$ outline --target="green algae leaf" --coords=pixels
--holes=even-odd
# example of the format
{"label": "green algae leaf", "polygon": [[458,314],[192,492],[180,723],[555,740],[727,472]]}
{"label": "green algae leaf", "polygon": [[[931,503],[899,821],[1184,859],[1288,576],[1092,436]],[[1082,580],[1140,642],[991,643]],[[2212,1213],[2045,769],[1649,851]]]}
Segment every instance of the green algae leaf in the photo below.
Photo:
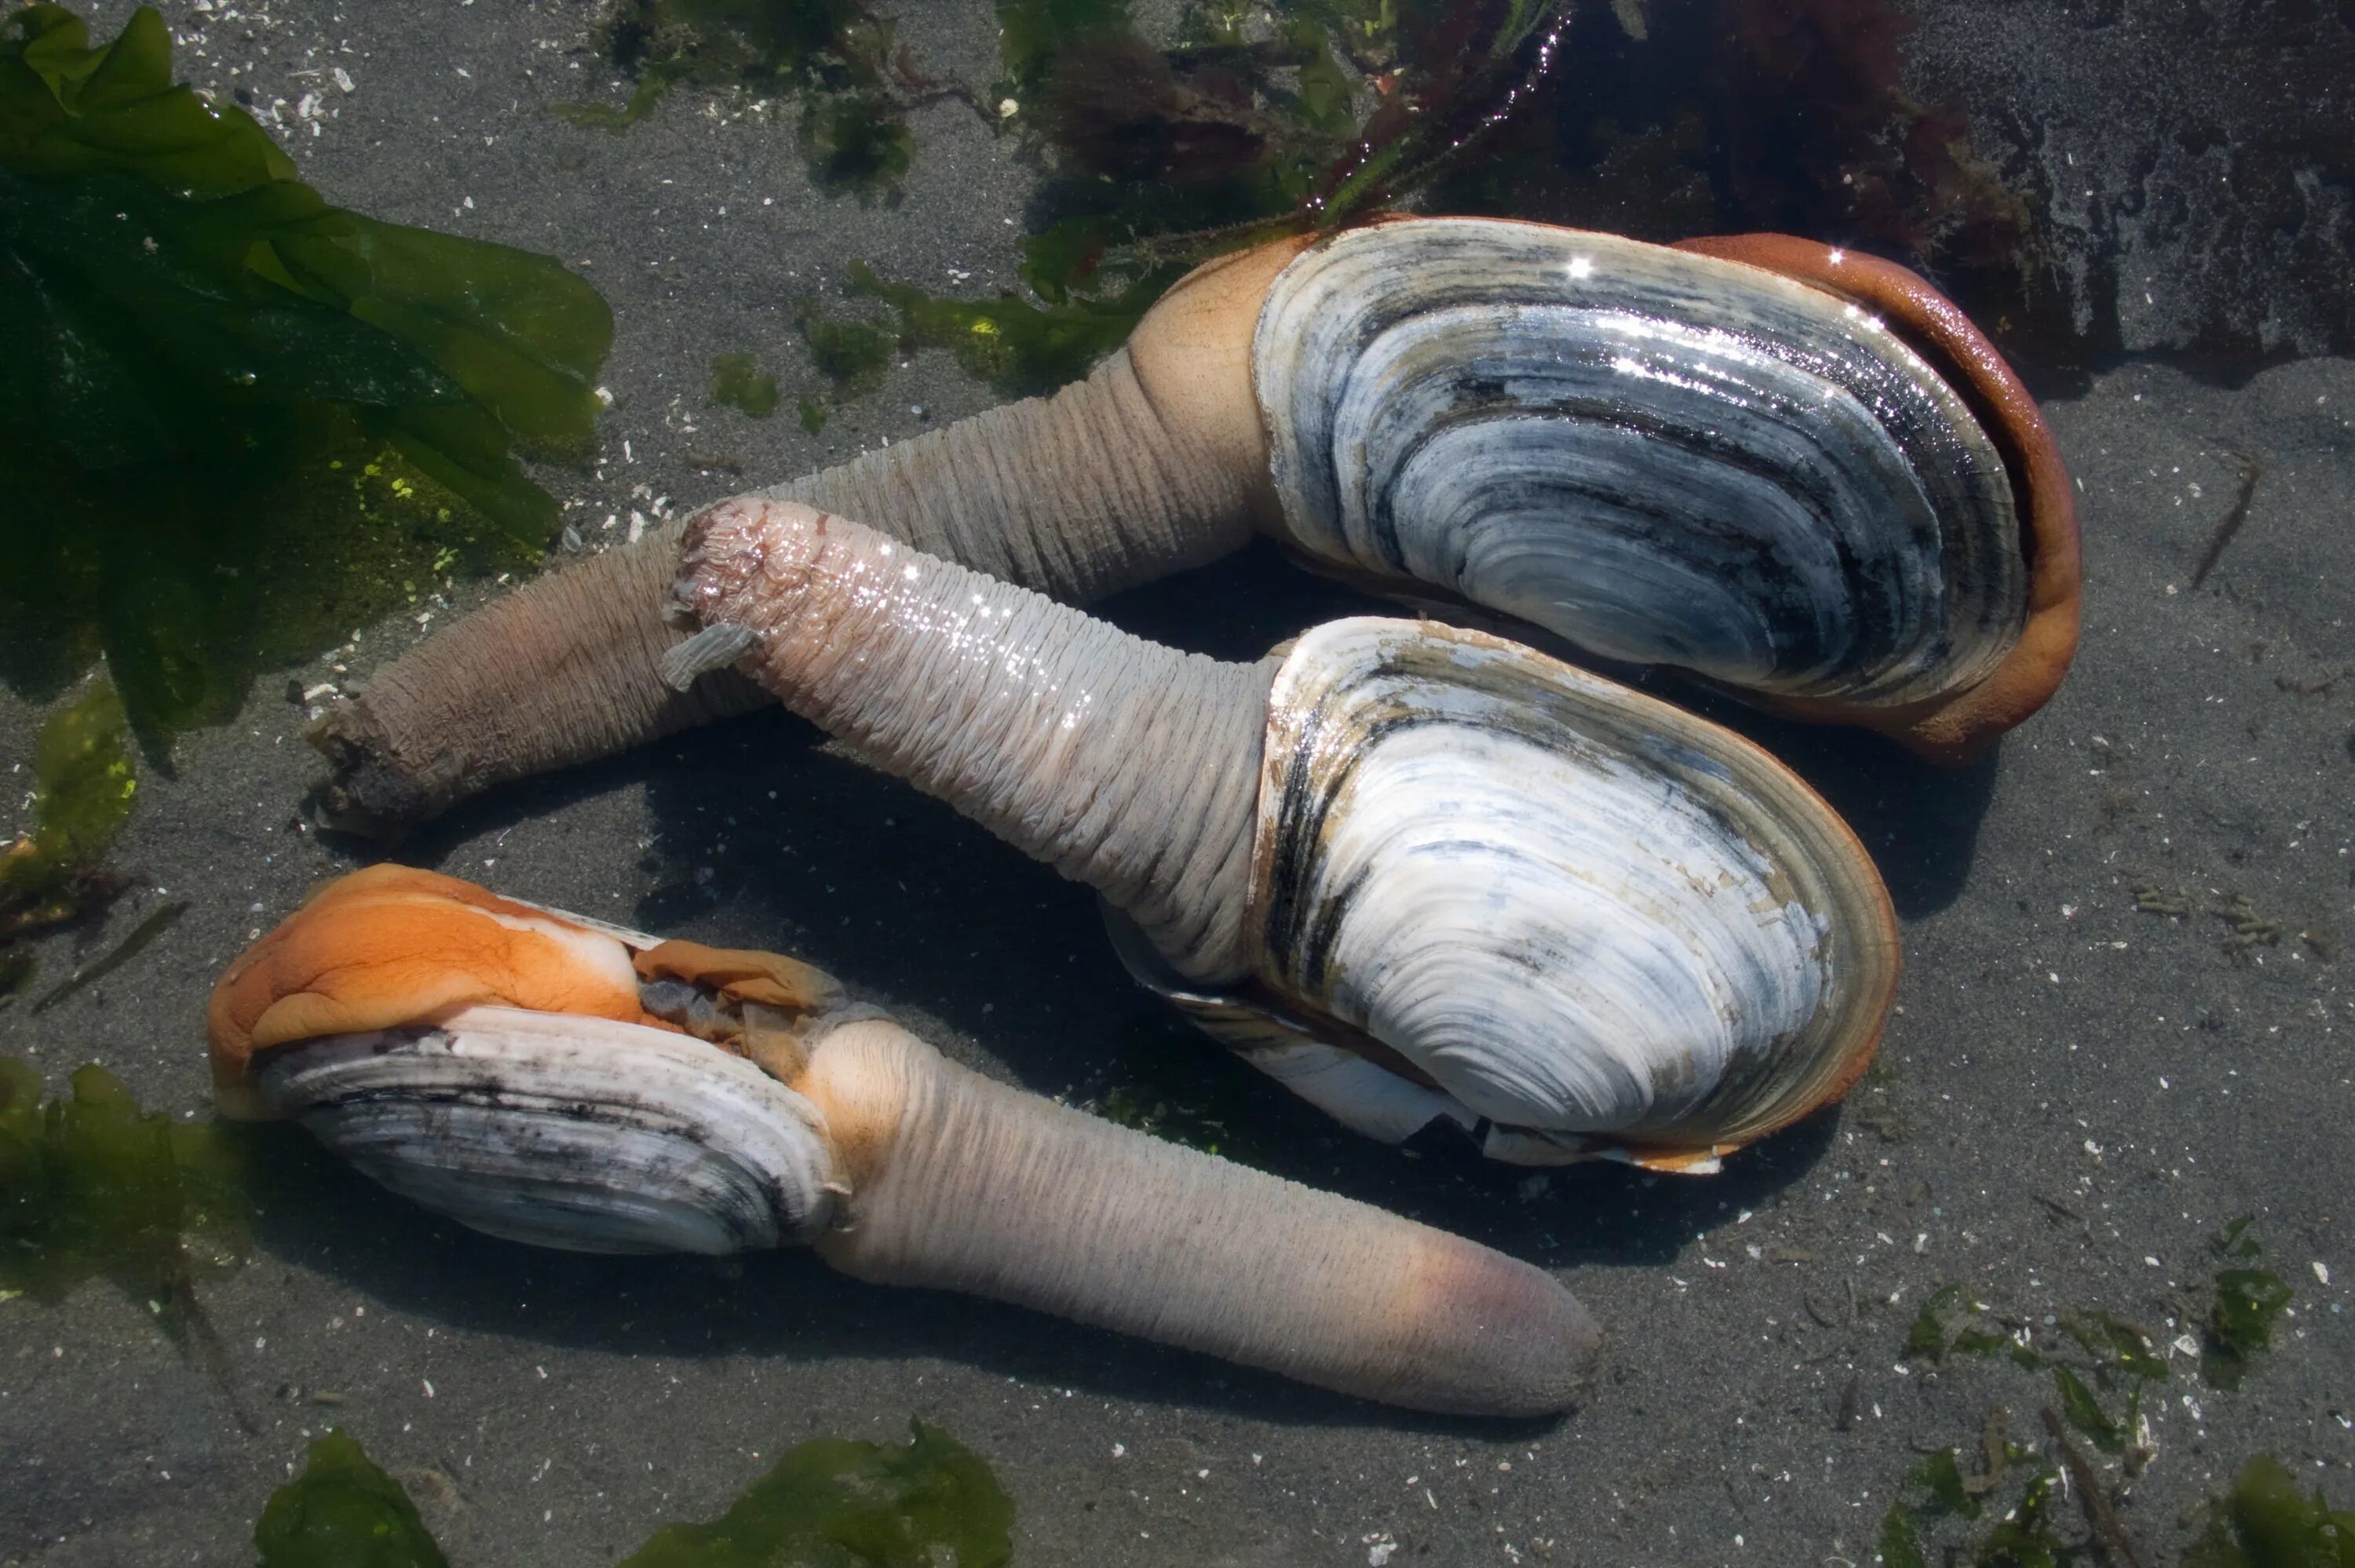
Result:
{"label": "green algae leaf", "polygon": [[1918,1534],[1909,1510],[1901,1503],[1893,1502],[1885,1515],[1877,1543],[1878,1559],[1884,1568],[1926,1568],[1926,1562]]}
{"label": "green algae leaf", "polygon": [[569,104],[555,111],[576,123],[617,132],[639,122],[674,88],[804,95],[798,138],[812,180],[825,189],[869,195],[897,185],[911,164],[916,143],[905,120],[906,107],[892,91],[893,24],[872,14],[863,0],[624,0],[600,30],[599,47],[615,67],[637,79],[626,105]]}
{"label": "green algae leaf", "polygon": [[2230,1222],[2218,1233],[2209,1238],[2208,1245],[2212,1255],[2222,1261],[2245,1261],[2261,1255],[2262,1249],[2254,1238],[2247,1234],[2253,1224],[2253,1216],[2242,1215]]}
{"label": "green algae leaf", "polygon": [[799,127],[800,143],[814,181],[824,190],[870,193],[898,185],[913,163],[915,138],[891,101],[877,91],[812,95],[805,103]]}
{"label": "green algae leaf", "polygon": [[192,89],[170,82],[171,40],[168,29],[153,7],[141,6],[111,46],[90,47],[85,21],[60,5],[28,5],[5,19],[16,41],[0,45],[0,164],[35,177],[54,178],[112,169],[131,172],[176,195],[218,196],[297,177],[294,164],[259,124],[241,112],[217,111]]}
{"label": "green algae leaf", "polygon": [[1955,1450],[1947,1447],[1925,1457],[1908,1477],[1909,1482],[1923,1489],[1929,1499],[1924,1506],[1934,1513],[1956,1514],[1976,1518],[1980,1510],[1980,1503],[1962,1476]]}
{"label": "green algae leaf", "polygon": [[2058,1471],[2044,1471],[2031,1479],[2016,1509],[1996,1523],[1972,1551],[1969,1561],[1982,1568],[2060,1568],[2060,1564],[2080,1561],[2082,1554],[2059,1538],[2051,1517],[2052,1501],[2059,1484]]}
{"label": "green algae leaf", "polygon": [[2254,1355],[2268,1347],[2275,1323],[2294,1298],[2294,1291],[2276,1273],[2264,1269],[2238,1268],[2219,1271],[2214,1281],[2216,1295],[2206,1327],[2201,1368],[2203,1376],[2213,1387],[2236,1389]]}
{"label": "green algae leaf", "polygon": [[2103,1370],[2162,1383],[2170,1380],[2170,1368],[2164,1355],[2154,1348],[2146,1333],[2101,1311],[2065,1311],[2060,1327],[2092,1355]]}
{"label": "green algae leaf", "polygon": [[852,267],[851,290],[882,300],[899,313],[902,334],[919,343],[949,350],[966,372],[1006,395],[1038,396],[1086,375],[1098,361],[1122,345],[1146,309],[1187,270],[1181,264],[1156,269],[1109,299],[1068,298],[1061,303],[1037,305],[1013,297],[967,302],[930,296],[912,286],[887,282],[862,263]]}
{"label": "green algae leaf", "polygon": [[1905,1347],[1906,1354],[1939,1360],[1955,1353],[1987,1354],[2001,1349],[2009,1340],[1999,1326],[1955,1284],[1942,1287],[1925,1300],[1910,1330]]}
{"label": "green algae leaf", "polygon": [[2123,1451],[2128,1432],[2126,1425],[2111,1417],[2092,1391],[2067,1367],[2055,1367],[2053,1371],[2063,1414],[2071,1425],[2105,1453],[2117,1454]]}
{"label": "green algae leaf", "polygon": [[333,1428],[310,1445],[304,1474],[273,1492],[253,1531],[260,1568],[447,1568],[447,1563],[402,1487],[367,1457],[357,1441]]}
{"label": "green algae leaf", "polygon": [[34,760],[34,830],[0,853],[0,941],[74,917],[113,891],[100,865],[135,803],[137,779],[123,744],[124,716],[113,685],[101,679],[84,695],[47,720],[36,743]]}
{"label": "green algae leaf", "polygon": [[1345,133],[1355,126],[1352,83],[1328,49],[1325,28],[1303,20],[1288,27],[1286,37],[1299,60],[1299,115],[1311,129],[1328,133]]}
{"label": "green algae leaf", "polygon": [[2213,1277],[2214,1299],[2204,1327],[2200,1370],[2204,1380],[2216,1388],[2236,1389],[2254,1355],[2267,1347],[2275,1322],[2294,1298],[2294,1290],[2275,1272],[2253,1266],[2263,1249],[2249,1232],[2253,1220],[2242,1215],[2208,1240],[2211,1257],[2224,1266]]}
{"label": "green algae leaf", "polygon": [[761,372],[751,354],[723,354],[713,358],[709,397],[712,403],[731,406],[751,418],[765,418],[774,414],[780,400],[775,376]]}
{"label": "green algae leaf", "polygon": [[44,1100],[40,1075],[20,1060],[0,1056],[0,1285],[53,1303],[91,1277],[108,1277],[138,1300],[183,1296],[190,1262],[184,1239],[201,1238],[214,1257],[233,1258],[242,1247],[243,1183],[236,1147],[215,1127],[143,1111],[122,1084],[100,1065],[91,1065],[74,1073],[69,1096]]}
{"label": "green algae leaf", "polygon": [[2355,1568],[2355,1512],[2332,1510],[2318,1489],[2310,1500],[2300,1494],[2291,1473],[2278,1461],[2262,1454],[2247,1461],[2231,1492],[2211,1515],[2207,1531],[2184,1555],[2181,1568]]}
{"label": "green algae leaf", "polygon": [[350,626],[415,600],[449,570],[522,569],[538,563],[557,509],[517,459],[582,460],[593,452],[594,375],[611,343],[611,313],[594,291],[546,256],[380,222],[328,205],[251,118],[172,84],[168,32],[143,7],[112,45],[90,48],[83,22],[57,5],[16,12],[0,32],[0,319],[22,324],[21,349],[0,362],[0,485],[18,520],[0,558],[0,677],[23,690],[54,691],[103,652],[134,726],[148,742],[232,713],[256,673],[332,647]]}
{"label": "green algae leaf", "polygon": [[1071,44],[1089,37],[1124,30],[1130,26],[1127,0],[997,0],[1000,55],[1010,89],[1019,99],[1044,90]]}
{"label": "green algae leaf", "polygon": [[707,1524],[675,1523],[663,1527],[619,1568],[996,1568],[1010,1560],[1013,1507],[984,1462],[938,1429],[914,1420],[908,1447],[841,1439],[817,1439],[797,1446],[718,1520]]}
{"label": "green algae leaf", "polygon": [[863,396],[879,387],[897,344],[896,335],[872,322],[827,317],[814,299],[804,298],[797,310],[796,324],[807,345],[816,368],[832,385],[831,398],[837,404]]}

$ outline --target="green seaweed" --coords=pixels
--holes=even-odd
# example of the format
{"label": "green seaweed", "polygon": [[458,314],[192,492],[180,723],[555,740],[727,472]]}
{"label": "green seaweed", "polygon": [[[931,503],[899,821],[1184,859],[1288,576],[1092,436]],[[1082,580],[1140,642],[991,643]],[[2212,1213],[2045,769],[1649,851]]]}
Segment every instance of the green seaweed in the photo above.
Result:
{"label": "green seaweed", "polygon": [[895,84],[893,25],[871,13],[862,0],[618,0],[598,30],[601,52],[637,81],[625,105],[566,104],[554,111],[576,123],[618,132],[640,122],[671,90],[681,88],[801,98],[798,139],[812,178],[824,188],[870,195],[897,185],[911,166],[915,146]]}
{"label": "green seaweed", "polygon": [[2247,1261],[2262,1256],[2262,1247],[2249,1233],[2254,1224],[2253,1216],[2243,1215],[2232,1220],[2216,1234],[2208,1238],[2207,1245],[2211,1256],[2223,1261]]}
{"label": "green seaweed", "polygon": [[47,719],[36,742],[34,758],[34,828],[0,853],[0,945],[37,929],[74,919],[112,896],[120,881],[102,869],[102,861],[136,802],[137,779],[123,743],[124,716],[120,700],[111,683],[101,679],[82,696]]}
{"label": "green seaweed", "polygon": [[[830,383],[829,397],[836,403],[847,402],[878,388],[898,346],[895,334],[873,322],[826,316],[815,300],[804,298],[797,308],[796,323],[817,369]],[[804,421],[806,427],[809,418],[805,409]]]}
{"label": "green seaweed", "polygon": [[1195,1099],[1173,1099],[1147,1084],[1118,1085],[1104,1092],[1092,1109],[1103,1120],[1212,1155],[1219,1155],[1229,1132],[1226,1123],[1217,1118],[1210,1106]]}
{"label": "green seaweed", "polygon": [[766,418],[774,414],[780,401],[776,376],[761,371],[753,355],[742,353],[719,355],[712,362],[712,377],[709,397],[712,403],[731,406],[752,418]]}
{"label": "green seaweed", "polygon": [[2167,1360],[2144,1331],[2100,1311],[2065,1310],[2061,1314],[2060,1328],[2094,1358],[2095,1369],[2105,1374],[2161,1382],[2169,1381],[2170,1370]]}
{"label": "green seaweed", "polygon": [[150,743],[233,713],[255,673],[333,647],[354,624],[415,600],[453,570],[523,569],[536,564],[556,522],[556,506],[517,459],[584,460],[593,450],[593,376],[611,342],[611,314],[596,291],[548,257],[378,221],[328,205],[254,120],[171,82],[170,35],[152,7],[136,11],[113,43],[91,48],[83,21],[57,5],[16,11],[0,32],[0,317],[23,325],[27,350],[0,364],[0,487],[17,519],[0,575],[0,676],[24,690],[53,691],[102,652],[134,728]]}
{"label": "green seaweed", "polygon": [[1919,1535],[1909,1510],[1902,1502],[1892,1502],[1885,1514],[1877,1543],[1879,1561],[1882,1568],[1927,1568]]}
{"label": "green seaweed", "polygon": [[707,1524],[666,1524],[624,1562],[620,1568],[995,1568],[1010,1559],[1013,1506],[985,1463],[938,1429],[914,1420],[907,1447],[841,1439],[814,1439],[792,1449],[720,1518]]}
{"label": "green seaweed", "polygon": [[[1263,17],[1231,3],[1195,5],[1184,14],[1178,48],[1156,48],[1133,28],[1126,0],[997,0],[1003,78],[995,85],[999,120],[1049,153],[1052,177],[1038,206],[1051,220],[1020,241],[1022,294],[976,301],[943,298],[858,267],[851,289],[891,305],[904,342],[948,349],[968,373],[1006,395],[1039,395],[1082,376],[1123,342],[1146,310],[1190,268],[1221,252],[1284,233],[1335,226],[1364,206],[1398,196],[1436,166],[1429,124],[1444,143],[1493,108],[1506,62],[1555,8],[1550,0],[1511,0],[1497,5],[1424,0],[1407,26],[1394,0],[1326,0]],[[872,388],[873,380],[832,373],[837,403]],[[1379,63],[1399,66],[1377,86],[1362,78]]]}
{"label": "green seaweed", "polygon": [[2130,1408],[2126,1420],[2113,1419],[2094,1393],[2066,1366],[2052,1369],[2062,1414],[2069,1424],[2106,1454],[2122,1454],[2131,1432],[2135,1411]]}
{"label": "green seaweed", "polygon": [[2254,1355],[2268,1347],[2275,1324],[2295,1297],[2292,1289],[2276,1273],[2265,1269],[2236,1268],[2219,1271],[2214,1278],[2215,1298],[2205,1326],[2200,1365],[2203,1378],[2214,1387],[2236,1389]]}
{"label": "green seaweed", "polygon": [[1929,1511],[1974,1518],[1979,1515],[1981,1504],[1962,1475],[1956,1451],[1946,1447],[1928,1456],[1909,1474],[1908,1481],[1926,1493],[1926,1499],[1921,1506]]}
{"label": "green seaweed", "polygon": [[830,417],[830,412],[822,402],[808,397],[803,397],[797,400],[797,412],[799,422],[805,433],[815,436],[821,432]]}
{"label": "green seaweed", "polygon": [[2059,1537],[2052,1520],[2052,1504],[2061,1482],[2060,1471],[2049,1468],[2037,1472],[2027,1485],[2018,1504],[1995,1524],[1975,1546],[1968,1560],[1979,1568],[2053,1568],[2081,1560],[2083,1552]]}
{"label": "green seaweed", "polygon": [[1127,0],[997,0],[1000,58],[1007,77],[1001,86],[1006,95],[1019,99],[1046,90],[1068,50],[1091,38],[1125,32],[1131,27]]}
{"label": "green seaweed", "polygon": [[2230,1493],[2213,1507],[2206,1531],[2183,1555],[2182,1568],[2355,1568],[2355,1512],[2332,1510],[2318,1489],[2310,1499],[2300,1493],[2290,1471],[2271,1456],[2258,1455],[2246,1461]]}
{"label": "green seaweed", "polygon": [[252,1531],[261,1568],[447,1568],[447,1561],[424,1525],[416,1508],[401,1485],[369,1459],[357,1441],[336,1428],[311,1443],[303,1474],[273,1491]]}
{"label": "green seaweed", "polygon": [[896,104],[878,91],[855,91],[815,97],[805,105],[799,129],[805,158],[813,177],[823,189],[869,193],[898,185],[912,164],[915,140]]}
{"label": "green seaweed", "polygon": [[[2137,1552],[2115,1500],[2117,1488],[2136,1478],[2153,1457],[2142,1412],[2145,1393],[2171,1375],[2154,1334],[2105,1312],[2065,1308],[2052,1323],[2058,1334],[2039,1336],[2019,1318],[1996,1313],[1950,1284],[1926,1301],[1908,1331],[1906,1353],[1936,1360],[1959,1353],[1990,1353],[2009,1341],[2015,1361],[2051,1372],[2056,1402],[2041,1412],[2050,1445],[2041,1450],[2007,1440],[2005,1412],[1995,1411],[1981,1436],[1984,1472],[1966,1475],[1956,1449],[1932,1452],[1913,1467],[1883,1519],[1879,1546],[1883,1563],[1908,1568],[1928,1560],[1922,1538],[1932,1520],[1997,1516],[1977,1537],[1942,1543],[1945,1562],[1993,1568],[2048,1568],[2088,1560],[2131,1563],[2149,1560]],[[2205,1535],[2181,1559],[2186,1568],[2355,1568],[2355,1515],[2332,1513],[2321,1497],[2302,1499],[2282,1467],[2263,1457],[2245,1468],[2232,1496],[2216,1506]],[[2232,1222],[2209,1242],[2220,1267],[2206,1322],[2202,1372],[2219,1386],[2232,1388],[2292,1297],[2278,1277],[2253,1266],[2262,1253],[2245,1218]],[[2073,1499],[2084,1517],[2085,1540],[2064,1539],[2055,1517],[2055,1497]],[[2105,1465],[2071,1440],[2072,1430],[2112,1459]],[[2106,1401],[2123,1388],[2122,1413]],[[2001,1332],[2013,1322],[2023,1326],[2017,1339]],[[2090,1360],[2070,1361],[2073,1346]]]}
{"label": "green seaweed", "polygon": [[1970,1299],[1959,1285],[1948,1284],[1926,1298],[1911,1327],[1905,1345],[1906,1354],[1941,1361],[1953,1354],[1987,1354],[2005,1349],[2010,1340],[1982,1305]]}
{"label": "green seaweed", "polygon": [[[185,1303],[192,1262],[229,1262],[241,1255],[245,1206],[240,1149],[217,1127],[143,1111],[120,1082],[96,1064],[76,1071],[67,1097],[44,1099],[38,1072],[14,1057],[0,1056],[0,1285],[53,1303],[92,1277],[108,1278],[136,1299]],[[188,1242],[203,1244],[192,1259]]]}
{"label": "green seaweed", "polygon": [[[662,1526],[619,1568],[997,1568],[1010,1560],[1013,1507],[986,1464],[940,1430],[914,1420],[908,1446],[820,1437],[796,1446],[715,1521]],[[272,1493],[252,1532],[261,1568],[447,1568],[447,1563],[405,1489],[344,1432],[332,1428],[310,1445],[304,1473]]]}
{"label": "green seaweed", "polygon": [[948,349],[968,374],[1009,396],[1039,395],[1085,375],[1096,362],[1121,345],[1146,309],[1185,270],[1181,267],[1156,268],[1109,300],[1069,296],[1060,302],[1038,305],[1013,297],[967,302],[930,296],[911,286],[885,281],[861,263],[853,265],[851,290],[885,302],[898,313],[902,336],[921,344]]}
{"label": "green seaweed", "polygon": [[2242,1215],[2209,1241],[2211,1255],[2224,1266],[2213,1276],[2213,1298],[2202,1330],[2201,1376],[2211,1387],[2236,1389],[2254,1356],[2268,1347],[2275,1325],[2294,1298],[2294,1291],[2275,1272],[2253,1266],[2263,1251],[2250,1232],[2252,1218]]}

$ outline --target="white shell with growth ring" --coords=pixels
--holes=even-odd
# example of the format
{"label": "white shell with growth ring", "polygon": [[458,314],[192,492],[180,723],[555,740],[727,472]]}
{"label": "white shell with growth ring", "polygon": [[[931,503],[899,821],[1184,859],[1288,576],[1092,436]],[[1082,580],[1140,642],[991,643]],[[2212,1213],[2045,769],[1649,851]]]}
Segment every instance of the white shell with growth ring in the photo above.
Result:
{"label": "white shell with growth ring", "polygon": [[1607,236],[1487,219],[1428,219],[1359,228],[1314,246],[1278,275],[1257,323],[1252,368],[1272,444],[1271,468],[1295,543],[1340,567],[1447,588],[1617,660],[1676,664],[1744,689],[1875,705],[1907,704],[1972,685],[1999,663],[2025,623],[2027,585],[2011,480],[1997,450],[1956,392],[1875,317],[1831,293],[1757,268]]}
{"label": "white shell with growth ring", "polygon": [[1742,1144],[1838,1092],[1869,1057],[1896,970],[1887,898],[1869,861],[1829,809],[1778,765],[1732,735],[1512,643],[1431,623],[1357,619],[1322,627],[1303,637],[1275,676],[1260,802],[1251,922],[1262,945],[1258,985],[1396,1052],[1405,1070],[1505,1132],[1553,1142],[1564,1159],[1608,1146],[1704,1151]]}
{"label": "white shell with growth ring", "polygon": [[273,1049],[256,1061],[256,1086],[273,1105],[379,1183],[491,1235],[570,1250],[611,1253],[682,1252],[724,1254],[810,1241],[829,1219],[832,1158],[815,1106],[753,1065],[701,1041],[634,1023],[477,1005],[434,1023],[322,1038]]}

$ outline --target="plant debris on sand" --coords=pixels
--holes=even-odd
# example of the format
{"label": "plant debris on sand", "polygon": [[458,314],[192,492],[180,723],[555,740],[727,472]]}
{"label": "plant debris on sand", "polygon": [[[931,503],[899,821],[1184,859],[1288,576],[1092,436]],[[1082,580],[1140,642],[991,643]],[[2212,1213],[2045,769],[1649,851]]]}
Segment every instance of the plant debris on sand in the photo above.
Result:
{"label": "plant debris on sand", "polygon": [[549,259],[496,245],[378,221],[328,204],[254,119],[172,82],[171,35],[152,7],[136,11],[112,43],[91,48],[81,18],[44,3],[14,12],[0,27],[0,312],[23,348],[0,361],[0,487],[16,519],[0,558],[0,678],[39,695],[58,690],[103,652],[131,721],[148,743],[233,712],[254,673],[333,647],[355,626],[415,600],[453,572],[533,567],[555,527],[556,506],[516,459],[584,459],[593,449],[593,376],[611,343],[611,315],[597,291]]}

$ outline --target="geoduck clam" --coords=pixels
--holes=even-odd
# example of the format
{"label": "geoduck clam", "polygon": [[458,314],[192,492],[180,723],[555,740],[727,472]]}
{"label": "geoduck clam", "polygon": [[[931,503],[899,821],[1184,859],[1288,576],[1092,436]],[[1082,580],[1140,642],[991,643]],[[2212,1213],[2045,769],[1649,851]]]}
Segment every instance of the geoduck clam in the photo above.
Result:
{"label": "geoduck clam", "polygon": [[506,898],[434,874],[381,865],[336,881],[235,962],[215,990],[208,1020],[215,1086],[230,1115],[293,1118],[377,1181],[466,1224],[504,1237],[581,1251],[724,1253],[806,1243],[832,1266],[868,1281],[963,1290],[1240,1361],[1366,1398],[1439,1412],[1529,1415],[1566,1409],[1587,1376],[1599,1338],[1583,1307],[1543,1271],[1432,1228],[1109,1124],[981,1078],[870,1011],[844,1010],[831,980],[788,959],[670,943]]}
{"label": "geoduck clam", "polygon": [[[1781,236],[1750,236],[1661,248],[1600,234],[1487,218],[1400,218],[1323,238],[1287,239],[1202,266],[1148,313],[1127,344],[1080,384],[892,445],[763,494],[854,517],[916,548],[1075,604],[1214,558],[1265,532],[1311,564],[1428,606],[1465,605],[1525,620],[1576,646],[1622,661],[1679,666],[1745,697],[1812,718],[1868,725],[1940,761],[1966,761],[2050,696],[2074,651],[2080,576],[2072,487],[2035,405],[1982,335],[1921,279],[1891,264]],[[679,541],[666,529],[535,582],[437,635],[325,714],[313,735],[337,769],[325,798],[332,817],[355,827],[413,821],[497,782],[590,758],[760,703],[756,689],[723,675],[679,694],[652,666],[676,637],[659,615]]]}
{"label": "geoduck clam", "polygon": [[1492,1157],[1539,1164],[1606,1154],[1691,1171],[1841,1095],[1870,1058],[1897,975],[1894,919],[1873,864],[1838,817],[1793,774],[1731,732],[1508,641],[1433,623],[1361,619],[1322,626],[1258,665],[1228,664],[1149,644],[1035,594],[924,556],[858,525],[795,504],[747,498],[710,507],[688,525],[677,599],[701,629],[666,658],[674,681],[733,660],[789,707],[1066,875],[1093,886],[1133,930],[1122,947],[1134,969],[1230,1044],[1351,1126],[1393,1141],[1442,1117],[1476,1132]]}

